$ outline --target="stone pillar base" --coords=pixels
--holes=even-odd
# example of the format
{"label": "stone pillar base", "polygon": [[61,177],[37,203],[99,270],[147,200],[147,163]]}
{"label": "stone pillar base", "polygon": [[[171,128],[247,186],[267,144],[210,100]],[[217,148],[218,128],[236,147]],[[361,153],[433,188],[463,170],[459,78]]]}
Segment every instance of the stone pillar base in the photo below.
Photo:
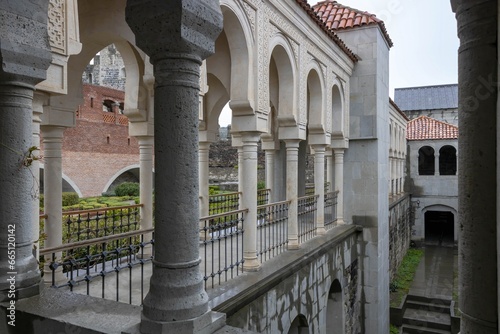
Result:
{"label": "stone pillar base", "polygon": [[288,250],[295,250],[300,249],[300,245],[299,244],[298,239],[289,239],[287,247]]}
{"label": "stone pillar base", "polygon": [[324,235],[326,233],[326,229],[323,227],[318,227],[316,231],[316,233],[319,237],[319,235]]}
{"label": "stone pillar base", "polygon": [[252,272],[259,271],[261,267],[261,264],[257,257],[252,257],[254,258],[244,258],[243,269],[244,271],[248,271]]}
{"label": "stone pillar base", "polygon": [[140,333],[145,334],[195,334],[193,333],[202,334],[210,334],[225,326],[225,322],[226,318],[225,314],[211,311],[209,311],[197,318],[179,321],[163,322],[151,320],[142,314],[142,319],[140,327]]}
{"label": "stone pillar base", "polygon": [[337,219],[336,224],[339,225],[344,225],[345,224],[345,220],[344,222],[343,218],[339,218],[341,219]]}

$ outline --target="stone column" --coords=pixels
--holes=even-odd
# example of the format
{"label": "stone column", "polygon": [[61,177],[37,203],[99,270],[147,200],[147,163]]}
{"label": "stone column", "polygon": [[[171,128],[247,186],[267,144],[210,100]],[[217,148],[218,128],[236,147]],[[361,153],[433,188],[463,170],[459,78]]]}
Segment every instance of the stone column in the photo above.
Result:
{"label": "stone column", "polygon": [[439,165],[440,155],[438,151],[435,151],[434,154],[435,160],[434,162],[435,166],[435,170],[434,175],[440,175],[439,169]]}
{"label": "stone column", "polygon": [[143,303],[141,333],[192,333],[213,331],[224,325],[224,315],[214,317],[208,306],[208,297],[203,287],[203,280],[200,270],[198,223],[199,219],[198,150],[198,131],[200,67],[203,59],[214,53],[214,42],[222,28],[222,17],[218,1],[185,0],[173,2],[153,0],[127,0],[126,19],[135,35],[138,46],[149,55],[154,68],[155,85],[154,102],[155,122],[154,126],[155,150],[155,201],[163,205],[155,205],[155,256],[149,291]]}
{"label": "stone column", "polygon": [[[140,202],[142,206],[140,210],[141,224],[141,229],[145,230],[153,227],[153,158],[154,136],[137,136],[140,156]],[[144,250],[144,256],[151,256],[151,246],[147,246]],[[144,235],[144,241],[151,240],[152,234]]]}
{"label": "stone column", "polygon": [[[36,185],[36,193],[34,194],[37,200],[33,201],[33,215],[32,219],[33,225],[33,240],[39,240],[40,236],[40,194],[40,160],[32,160],[31,169]],[[40,148],[40,125],[42,121],[40,117],[43,113],[43,105],[47,95],[43,93],[35,92],[33,103],[33,128],[32,147],[36,147],[40,149],[34,152],[37,155],[42,155]],[[36,259],[39,259],[39,242],[37,241],[34,245],[34,250],[33,254]]]}
{"label": "stone column", "polygon": [[498,27],[498,1],[457,0],[452,2],[456,13],[460,43],[458,58],[459,81],[458,88],[459,107],[458,112],[460,132],[458,166],[460,173],[458,180],[460,214],[459,219],[460,228],[459,243],[459,307],[462,315],[460,334],[476,333],[488,334],[498,333],[498,285],[497,268],[498,194],[497,183],[499,167],[497,160],[497,152],[498,130],[496,120],[498,121],[498,41],[497,37]]}
{"label": "stone column", "polygon": [[288,249],[299,249],[298,231],[298,200],[298,185],[297,181],[298,163],[298,156],[300,140],[285,140],[286,146],[286,199],[290,202],[288,212]]}
{"label": "stone column", "polygon": [[329,184],[328,192],[332,192],[334,188],[334,181],[333,174],[334,176],[333,169],[333,154],[332,149],[327,149],[325,153],[326,167],[326,180]]}
{"label": "stone column", "polygon": [[205,217],[209,215],[209,151],[211,142],[199,142],[198,164],[199,166],[199,180],[200,212],[200,217]]}
{"label": "stone column", "polygon": [[242,135],[242,163],[238,170],[238,174],[241,175],[242,202],[241,200],[242,205],[241,209],[248,209],[244,223],[244,251],[244,269],[248,271],[257,271],[260,267],[260,262],[257,257],[257,169],[257,143],[261,134],[254,132],[244,132]]}
{"label": "stone column", "polygon": [[[8,296],[11,285],[11,277],[15,277],[16,300],[32,296],[39,293],[40,274],[37,262],[33,255],[34,230],[32,216],[35,197],[33,192],[36,188],[35,181],[30,169],[33,157],[38,155],[38,151],[30,151],[33,136],[32,127],[32,109],[34,85],[44,80],[51,60],[46,14],[33,19],[36,13],[48,13],[48,0],[35,1],[20,0],[15,2],[0,1],[0,56],[2,63],[0,70],[0,228],[0,302],[14,299]],[[8,251],[15,252],[15,264],[9,256]]]}
{"label": "stone column", "polygon": [[271,189],[271,195],[269,199],[269,203],[277,201],[275,200],[273,193],[274,178],[275,158],[275,150],[273,149],[269,149],[265,150],[265,156],[266,184],[266,188]]}
{"label": "stone column", "polygon": [[344,210],[344,205],[343,201],[344,193],[344,179],[343,181],[344,175],[344,149],[334,149],[335,169],[335,191],[338,191],[337,202],[337,225],[344,224],[344,216],[343,218]]}
{"label": "stone column", "polygon": [[317,234],[321,235],[325,234],[324,219],[324,200],[325,186],[324,188],[325,180],[325,151],[326,145],[313,145],[314,153],[314,172],[315,194],[319,195],[317,205],[316,223],[317,229]]}
{"label": "stone column", "polygon": [[[44,162],[44,211],[47,216],[45,220],[44,231],[46,235],[45,248],[60,246],[63,242],[62,237],[62,147],[63,133],[66,127],[56,126],[51,126],[41,125],[43,141],[44,152],[43,150]],[[49,267],[51,256],[46,256],[46,265],[44,269],[44,281],[51,282],[52,278],[52,274]],[[57,279],[63,278],[60,270]],[[57,253],[55,258],[60,258],[61,253]]]}

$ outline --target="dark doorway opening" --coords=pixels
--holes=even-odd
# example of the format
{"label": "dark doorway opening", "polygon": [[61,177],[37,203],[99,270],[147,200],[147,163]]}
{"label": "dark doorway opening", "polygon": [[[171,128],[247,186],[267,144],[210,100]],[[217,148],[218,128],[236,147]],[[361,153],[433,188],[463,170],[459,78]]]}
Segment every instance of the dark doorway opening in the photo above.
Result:
{"label": "dark doorway opening", "polygon": [[426,244],[437,245],[450,246],[454,246],[454,216],[452,212],[432,211],[427,211],[425,214],[425,240]]}

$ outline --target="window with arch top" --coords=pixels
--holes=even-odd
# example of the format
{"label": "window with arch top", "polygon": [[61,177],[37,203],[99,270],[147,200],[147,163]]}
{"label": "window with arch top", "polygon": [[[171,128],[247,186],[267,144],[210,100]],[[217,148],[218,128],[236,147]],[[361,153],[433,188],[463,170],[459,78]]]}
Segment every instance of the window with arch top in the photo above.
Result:
{"label": "window with arch top", "polygon": [[456,151],[455,147],[448,145],[441,147],[439,154],[439,175],[456,175],[457,167],[457,158]]}
{"label": "window with arch top", "polygon": [[429,146],[424,146],[419,149],[418,162],[418,167],[419,175],[434,175],[435,173],[435,158],[434,153],[435,153],[433,148]]}

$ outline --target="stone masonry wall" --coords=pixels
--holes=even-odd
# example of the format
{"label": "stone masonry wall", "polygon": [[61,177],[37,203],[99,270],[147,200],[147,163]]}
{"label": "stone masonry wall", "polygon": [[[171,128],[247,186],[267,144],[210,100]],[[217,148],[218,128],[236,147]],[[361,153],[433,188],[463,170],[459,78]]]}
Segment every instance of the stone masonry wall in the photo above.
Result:
{"label": "stone masonry wall", "polygon": [[411,211],[411,197],[407,195],[391,204],[389,211],[389,249],[390,271],[390,276],[391,282],[394,277],[404,256],[405,256],[410,245],[412,230],[414,223],[414,216]]}
{"label": "stone masonry wall", "polygon": [[260,296],[256,297],[252,303],[241,308],[227,319],[228,325],[266,334],[289,333],[293,321],[299,314],[307,318],[308,333],[323,334],[331,333],[326,329],[327,318],[333,316],[327,306],[330,289],[334,280],[338,279],[342,287],[343,301],[342,300],[345,331],[342,334],[357,334],[363,332],[361,326],[361,291],[357,255],[357,237],[354,235],[332,247],[326,254],[319,255],[309,264],[296,271]]}

